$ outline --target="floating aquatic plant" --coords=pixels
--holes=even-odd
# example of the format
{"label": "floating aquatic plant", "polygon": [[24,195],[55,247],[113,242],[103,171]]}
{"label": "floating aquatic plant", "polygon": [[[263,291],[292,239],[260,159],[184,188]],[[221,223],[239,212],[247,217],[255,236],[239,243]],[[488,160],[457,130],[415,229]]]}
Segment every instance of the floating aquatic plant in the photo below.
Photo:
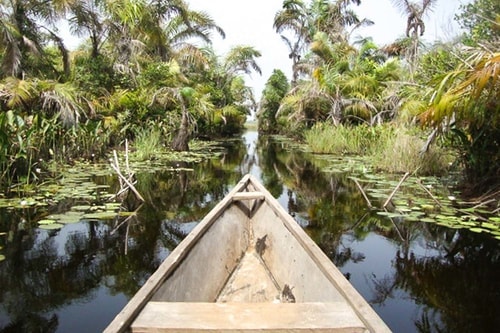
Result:
{"label": "floating aquatic plant", "polygon": [[58,223],[51,223],[53,224],[48,224],[40,225],[39,227],[40,229],[51,230],[55,230],[60,229],[65,225]]}
{"label": "floating aquatic plant", "polygon": [[[433,177],[419,177],[410,175],[401,185],[391,198],[392,192],[399,184],[400,176],[394,175],[378,174],[370,163],[363,158],[347,156],[342,158],[330,155],[313,156],[316,164],[320,166],[322,171],[327,173],[348,174],[350,179],[359,185],[360,189],[366,197],[367,203],[371,208],[379,208],[377,215],[385,218],[416,222],[432,223],[454,229],[467,229],[473,232],[482,233],[487,233],[500,240],[500,219],[498,212],[494,214],[480,205],[472,206],[458,199],[460,194],[452,191],[442,184],[439,178]],[[382,210],[385,201],[389,201],[390,206],[388,210]]]}

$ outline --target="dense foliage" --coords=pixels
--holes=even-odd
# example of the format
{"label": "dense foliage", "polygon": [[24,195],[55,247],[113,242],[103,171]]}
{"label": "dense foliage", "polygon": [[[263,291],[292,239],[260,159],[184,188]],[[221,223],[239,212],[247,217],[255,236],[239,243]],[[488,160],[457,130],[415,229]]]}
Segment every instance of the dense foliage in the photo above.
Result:
{"label": "dense foliage", "polygon": [[[382,131],[387,142],[379,143],[387,150],[378,152],[378,156],[389,156],[393,159],[386,171],[392,171],[391,164],[398,164],[398,159],[417,160],[424,164],[435,151],[430,145],[440,146],[447,151],[447,156],[456,155],[458,164],[465,168],[466,182],[478,185],[475,190],[480,191],[498,187],[500,176],[498,167],[500,163],[498,121],[500,114],[498,102],[500,65],[498,52],[500,27],[498,2],[487,0],[476,0],[460,7],[461,12],[454,17],[463,29],[463,36],[452,42],[430,45],[424,44],[425,32],[424,15],[431,15],[437,0],[412,1],[392,0],[408,22],[402,38],[380,48],[368,38],[355,41],[350,37],[354,29],[372,21],[357,17],[355,9],[361,1],[284,0],[282,10],[275,15],[274,27],[289,47],[293,65],[292,87],[282,99],[272,122],[266,116],[260,120],[264,131],[304,137],[314,152],[332,151],[332,132],[327,127],[337,128],[343,134],[346,128],[352,127],[352,139],[345,140],[353,146],[340,149],[359,153],[356,126],[377,126],[387,123]],[[395,137],[396,133],[408,133],[405,139],[421,145],[420,149],[412,149],[414,156],[395,156],[402,137]],[[274,97],[265,94],[261,104],[262,114],[269,114],[268,107]],[[445,172],[449,163],[441,164],[441,169],[433,167],[435,173]],[[397,170],[411,172],[416,170]],[[268,127],[273,123],[274,129]]]}
{"label": "dense foliage", "polygon": [[[189,139],[195,136],[211,137],[238,133],[255,104],[252,90],[245,84],[244,75],[254,71],[261,74],[256,60],[261,53],[250,46],[235,46],[223,59],[216,55],[210,45],[212,33],[225,37],[225,32],[204,12],[192,11],[185,1],[134,0],[58,1],[45,2],[13,0],[0,2],[0,150],[0,187],[5,188],[20,181],[28,184],[37,179],[49,161],[68,161],[75,158],[99,158],[113,146],[122,144],[124,140],[147,136],[145,132],[160,133],[160,146],[170,146],[175,150],[189,150]],[[69,25],[72,33],[85,41],[77,50],[70,52],[58,32],[58,26],[64,21]]]}
{"label": "dense foliage", "polygon": [[[222,58],[210,46],[212,33],[225,37],[225,33],[207,13],[191,10],[185,1],[134,0],[58,1],[47,2],[14,0],[0,2],[0,150],[0,187],[5,188],[15,183],[36,181],[50,161],[70,161],[75,158],[97,158],[124,141],[147,137],[150,130],[159,147],[169,147],[175,150],[189,150],[189,140],[195,136],[207,138],[232,135],[241,131],[247,118],[257,107],[252,90],[245,83],[244,76],[252,72],[262,73],[256,61],[262,54],[251,46],[236,46]],[[261,132],[311,138],[309,131],[318,123],[330,126],[377,126],[386,123],[393,127],[404,127],[418,139],[426,138],[417,158],[422,158],[432,144],[456,151],[470,181],[497,186],[499,153],[498,145],[499,23],[497,1],[477,0],[461,6],[456,18],[464,32],[462,38],[453,42],[425,45],[425,15],[431,15],[437,0],[391,1],[408,21],[401,37],[389,45],[378,46],[369,38],[353,40],[352,35],[356,28],[374,23],[367,18],[359,18],[355,11],[360,0],[285,0],[271,23],[289,49],[292,62],[292,76],[290,82],[282,72],[274,71],[267,81],[257,112]],[[65,20],[74,35],[83,38],[84,43],[72,53],[66,48],[57,28]]]}

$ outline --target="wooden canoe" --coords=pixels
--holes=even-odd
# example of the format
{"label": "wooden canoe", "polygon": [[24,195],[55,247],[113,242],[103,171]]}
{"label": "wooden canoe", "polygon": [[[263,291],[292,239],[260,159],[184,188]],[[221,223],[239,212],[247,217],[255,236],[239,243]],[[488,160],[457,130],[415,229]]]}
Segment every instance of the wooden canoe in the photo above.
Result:
{"label": "wooden canoe", "polygon": [[390,332],[388,327],[313,241],[267,190],[252,175],[246,175],[232,190],[186,237],[166,259],[138,292],[108,326],[104,332],[257,332],[263,331],[282,332]]}

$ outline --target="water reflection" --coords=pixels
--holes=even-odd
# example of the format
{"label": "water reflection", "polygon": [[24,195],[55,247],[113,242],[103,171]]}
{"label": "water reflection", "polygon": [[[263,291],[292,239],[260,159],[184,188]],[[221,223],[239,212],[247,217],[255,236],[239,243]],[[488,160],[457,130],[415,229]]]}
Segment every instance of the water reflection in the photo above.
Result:
{"label": "water reflection", "polygon": [[[449,229],[431,224],[404,221],[380,216],[369,209],[353,181],[345,174],[322,173],[315,166],[314,157],[300,151],[285,141],[266,137],[258,137],[256,132],[248,132],[242,139],[224,143],[226,153],[196,165],[187,164],[178,172],[137,173],[138,189],[147,201],[132,218],[122,217],[107,221],[87,220],[67,225],[58,231],[47,231],[36,228],[36,220],[47,213],[44,209],[0,210],[0,244],[5,260],[0,262],[0,332],[100,332],[181,240],[235,184],[246,172],[255,175],[303,227],[395,332],[467,332],[494,331],[500,324],[500,253],[498,241],[462,230]],[[129,212],[138,209],[138,203],[130,199],[123,202]],[[61,209],[75,203],[60,203]],[[99,179],[103,184],[113,179]]]}

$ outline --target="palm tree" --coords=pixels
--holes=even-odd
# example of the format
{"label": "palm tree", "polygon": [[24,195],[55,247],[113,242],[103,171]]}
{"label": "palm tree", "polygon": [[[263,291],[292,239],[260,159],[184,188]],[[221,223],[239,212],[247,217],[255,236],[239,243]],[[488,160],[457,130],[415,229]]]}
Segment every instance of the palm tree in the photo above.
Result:
{"label": "palm tree", "polygon": [[[287,46],[290,52],[289,57],[292,61],[292,87],[296,85],[299,77],[299,68],[298,64],[312,38],[312,33],[306,4],[301,0],[284,0],[282,10],[276,13],[275,16],[273,26],[277,33],[281,34],[281,37]],[[282,34],[288,31],[294,35],[294,40]]]}
{"label": "palm tree", "polygon": [[391,0],[396,7],[399,8],[403,15],[407,15],[407,24],[405,34],[408,37],[412,40],[411,48],[407,51],[411,72],[415,69],[416,62],[418,55],[419,37],[424,35],[425,29],[425,24],[422,18],[430,11],[432,11],[434,5],[436,4],[437,0],[422,0],[421,4],[415,3],[409,0]]}
{"label": "palm tree", "polygon": [[151,55],[158,57],[164,62],[175,56],[176,51],[184,47],[195,39],[199,39],[208,44],[211,44],[211,32],[215,31],[223,38],[225,38],[225,33],[207,13],[190,10],[184,1],[167,1],[154,0],[149,3],[147,12],[143,18],[139,28],[138,35],[142,37]]}
{"label": "palm tree", "polygon": [[[278,112],[278,116],[287,115],[296,122],[305,121],[306,125],[311,125],[315,122],[329,119],[335,124],[347,121],[354,123],[365,122],[372,125],[382,121],[382,116],[387,117],[388,113],[384,107],[384,99],[386,95],[387,81],[397,80],[399,76],[399,67],[394,60],[387,60],[372,41],[368,39],[363,41],[361,46],[358,50],[346,42],[331,42],[326,33],[318,32],[311,44],[311,50],[319,60],[312,73],[312,82],[304,83],[291,90],[288,96],[284,98],[282,106]],[[317,109],[323,109],[319,113]]]}
{"label": "palm tree", "polygon": [[194,89],[189,87],[185,87],[180,89],[170,88],[164,88],[163,90],[172,98],[176,99],[181,108],[181,121],[179,129],[172,142],[171,146],[173,150],[178,151],[189,151],[189,146],[188,144],[190,135],[189,124],[189,114],[188,109],[193,100]]}
{"label": "palm tree", "polygon": [[75,87],[69,83],[61,83],[51,80],[38,80],[30,79],[24,80],[13,77],[8,77],[0,85],[0,99],[1,105],[5,105],[9,109],[13,110],[22,117],[37,115],[47,118],[54,117],[58,118],[63,125],[67,127],[73,126],[78,123],[83,111],[83,104]]}
{"label": "palm tree", "polygon": [[43,59],[44,55],[44,47],[47,41],[52,40],[60,50],[63,57],[65,71],[67,75],[69,71],[68,53],[61,38],[57,35],[55,25],[58,19],[60,19],[68,7],[68,3],[64,0],[59,0],[52,2],[29,1],[17,0],[3,1],[0,4],[0,33],[2,45],[0,48],[3,52],[2,67],[2,77],[8,76],[23,77],[29,70],[28,54],[32,54],[36,57]]}
{"label": "palm tree", "polygon": [[[224,119],[224,113],[230,115],[243,113],[244,120],[248,101],[253,101],[253,96],[249,87],[245,85],[242,76],[254,71],[260,74],[261,70],[255,59],[261,54],[252,47],[242,46],[237,46],[229,51],[223,62],[219,64],[218,59],[211,49],[198,49],[197,54],[204,57],[204,65],[195,70],[199,64],[186,62],[186,66],[180,66],[175,60],[171,61],[172,66],[171,71],[176,67],[178,79],[175,86],[169,87],[159,87],[153,94],[153,104],[161,105],[166,109],[180,111],[180,124],[172,142],[172,149],[179,151],[189,150],[189,142],[192,132],[193,125],[196,121],[195,117],[202,117],[209,122],[214,112],[220,112]],[[210,78],[208,83],[206,77]],[[226,122],[228,126],[232,124]]]}
{"label": "palm tree", "polygon": [[346,30],[346,27],[351,26],[355,28],[374,23],[366,19],[360,20],[353,10],[348,7],[352,4],[358,5],[362,2],[359,0],[337,0],[332,3],[328,0],[313,0],[308,7],[302,0],[285,0],[283,3],[283,9],[276,14],[274,21],[274,27],[277,33],[290,32],[294,35],[295,41],[282,34],[281,37],[288,47],[290,51],[289,58],[292,59],[292,68],[293,72],[292,83],[292,87],[296,86],[299,77],[299,73],[305,69],[303,58],[304,53],[309,45],[314,42],[315,36],[319,33],[326,34],[327,38],[332,42],[348,43],[349,35]]}
{"label": "palm tree", "polygon": [[500,130],[500,106],[498,96],[500,96],[500,52],[481,48],[465,49],[469,55],[459,67],[447,73],[437,85],[433,94],[430,106],[420,117],[423,124],[435,128],[434,133],[452,132],[459,143],[470,181],[482,180],[486,179],[489,185],[498,183],[500,176],[498,166],[500,162],[499,146]]}
{"label": "palm tree", "polygon": [[277,131],[276,112],[278,111],[281,101],[288,91],[290,87],[285,75],[281,70],[275,69],[267,81],[264,88],[257,115],[258,121],[259,132],[268,133],[276,133]]}
{"label": "palm tree", "polygon": [[351,26],[358,27],[373,24],[373,22],[365,19],[361,21],[353,10],[348,7],[352,4],[360,6],[361,0],[338,0],[332,3],[328,0],[314,0],[311,4],[311,17],[316,31],[321,31],[327,34],[330,40],[337,42],[344,42],[348,41],[348,35],[345,28]]}
{"label": "palm tree", "polygon": [[69,8],[70,15],[68,20],[71,31],[79,37],[87,37],[90,39],[91,47],[91,57],[95,59],[99,56],[101,47],[106,38],[106,33],[108,29],[106,23],[106,7],[106,0],[85,0],[81,1],[75,1]]}

